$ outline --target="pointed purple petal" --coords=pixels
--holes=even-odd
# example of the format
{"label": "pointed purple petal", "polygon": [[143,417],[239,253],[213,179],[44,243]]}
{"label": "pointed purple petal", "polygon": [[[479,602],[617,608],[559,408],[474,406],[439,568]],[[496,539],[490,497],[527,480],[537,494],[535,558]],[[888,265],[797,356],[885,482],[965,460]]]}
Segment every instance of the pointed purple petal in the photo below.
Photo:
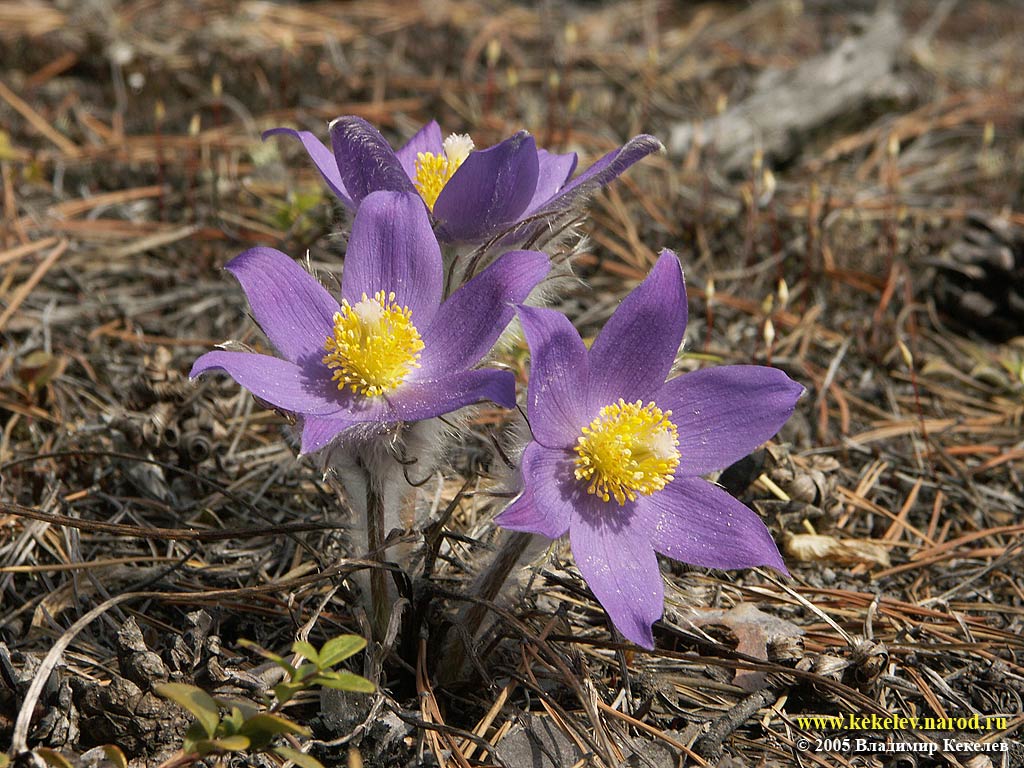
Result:
{"label": "pointed purple petal", "polygon": [[549,448],[573,448],[583,428],[594,418],[586,396],[589,377],[589,367],[587,351],[577,331],[564,315],[554,310],[522,306],[517,310],[530,351],[531,363],[527,404],[530,426],[535,439]]}
{"label": "pointed purple petal", "polygon": [[496,517],[495,523],[508,529],[536,533],[552,539],[558,538],[568,531],[574,507],[573,499],[579,495],[582,487],[573,474],[574,466],[571,454],[563,450],[551,450],[531,441],[525,449],[521,461],[524,489],[522,495]]}
{"label": "pointed purple petal", "polygon": [[353,202],[342,179],[334,153],[311,132],[282,127],[265,131],[262,135],[264,141],[271,136],[282,134],[294,137],[300,141],[325,181],[332,191],[347,208],[354,208]]}
{"label": "pointed purple petal", "polygon": [[253,353],[216,350],[206,353],[196,360],[190,373],[190,379],[212,370],[222,370],[254,395],[274,406],[293,413],[326,415],[339,412],[345,405],[345,399],[330,378],[330,371],[325,365],[318,368],[303,366],[275,357]]}
{"label": "pointed purple petal", "polygon": [[442,135],[438,123],[432,120],[421,128],[404,146],[395,152],[396,156],[410,179],[415,179],[416,173],[415,163],[419,153],[430,153],[436,155],[442,154],[443,148]]}
{"label": "pointed purple petal", "polygon": [[395,292],[397,304],[410,308],[412,323],[421,331],[428,327],[439,306],[442,289],[442,265],[440,249],[431,228],[426,210],[418,193],[377,192],[368,196],[360,206],[354,220],[346,254],[342,279],[342,296],[353,305],[360,301],[364,293],[371,297],[378,291]]}
{"label": "pointed purple petal", "polygon": [[420,359],[421,367],[413,378],[435,379],[440,374],[453,372],[471,367],[481,360],[491,349],[512,318],[515,305],[525,300],[532,288],[545,277],[550,267],[548,255],[535,251],[515,251],[504,254],[478,275],[462,286],[441,306],[430,325],[421,336],[425,346]]}
{"label": "pointed purple petal", "polygon": [[543,149],[538,149],[538,177],[536,189],[532,198],[526,209],[527,212],[532,212],[554,196],[566,183],[576,167],[579,158],[575,152],[564,154],[551,153]]}
{"label": "pointed purple petal", "polygon": [[293,362],[320,359],[325,353],[324,344],[333,326],[333,316],[339,309],[338,303],[317,280],[286,254],[268,247],[257,247],[244,252],[230,261],[226,267],[240,283],[247,297],[254,317],[273,345],[284,358]]}
{"label": "pointed purple petal", "polygon": [[720,488],[700,478],[677,478],[662,490],[637,500],[638,514],[646,518],[655,550],[668,557],[697,566],[727,570],[768,565],[783,574],[789,575],[777,546],[764,523],[758,515]]}
{"label": "pointed purple petal", "polygon": [[538,157],[534,138],[525,132],[520,132],[501,143],[485,150],[473,151],[443,188],[433,208],[433,215],[442,223],[438,234],[447,241],[464,242],[484,240],[496,233],[504,225],[515,222],[527,207],[536,189],[538,176]]}
{"label": "pointed purple petal", "polygon": [[415,187],[389,144],[377,129],[361,118],[353,116],[339,117],[331,123],[330,132],[333,150],[342,181],[353,202],[357,205],[369,194],[377,191],[416,192]]}
{"label": "pointed purple petal", "polygon": [[579,176],[567,184],[550,198],[530,208],[530,214],[536,213],[569,209],[615,179],[631,166],[653,152],[663,150],[663,145],[656,138],[646,135],[639,135],[629,140],[626,144],[602,157]]}
{"label": "pointed purple petal", "polygon": [[763,366],[734,365],[703,369],[682,375],[667,382],[656,396],[659,408],[672,411],[671,420],[678,428],[680,463],[676,471],[678,477],[698,476],[727,467],[750,453],[777,433],[790,416],[804,388],[780,370]]}
{"label": "pointed purple petal", "polygon": [[652,624],[662,615],[664,604],[664,588],[655,552],[650,542],[646,523],[629,503],[623,508],[613,502],[602,502],[591,496],[594,501],[586,511],[578,510],[572,517],[570,528],[570,543],[577,567],[618,630],[629,640],[648,649],[653,648]]}
{"label": "pointed purple petal", "polygon": [[606,323],[590,349],[590,405],[599,408],[623,398],[628,402],[647,398],[660,388],[671,369],[684,334],[687,317],[687,306],[682,274],[678,259],[672,251],[664,250],[648,277],[625,298]]}
{"label": "pointed purple petal", "polygon": [[516,403],[514,375],[510,372],[490,369],[462,371],[435,381],[406,382],[388,398],[398,421],[417,421],[449,413],[465,406],[485,400],[489,400],[506,408],[514,408]]}

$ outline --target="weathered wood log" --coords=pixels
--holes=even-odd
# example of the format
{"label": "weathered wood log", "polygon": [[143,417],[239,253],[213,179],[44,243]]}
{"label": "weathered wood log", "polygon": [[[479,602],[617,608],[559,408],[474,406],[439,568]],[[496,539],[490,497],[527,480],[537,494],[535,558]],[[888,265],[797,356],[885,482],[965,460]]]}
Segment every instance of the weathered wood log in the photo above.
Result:
{"label": "weathered wood log", "polygon": [[700,146],[713,145],[723,169],[732,172],[748,168],[757,148],[774,161],[784,161],[797,155],[804,137],[822,125],[839,117],[861,111],[869,104],[880,100],[903,99],[909,94],[909,87],[895,72],[898,55],[907,38],[898,17],[891,8],[883,7],[872,18],[862,34],[846,38],[833,51],[810,59],[789,72],[768,71],[759,78],[751,95],[716,117],[704,121],[678,124],[672,127],[668,144],[669,152],[678,155],[688,153],[696,142]]}

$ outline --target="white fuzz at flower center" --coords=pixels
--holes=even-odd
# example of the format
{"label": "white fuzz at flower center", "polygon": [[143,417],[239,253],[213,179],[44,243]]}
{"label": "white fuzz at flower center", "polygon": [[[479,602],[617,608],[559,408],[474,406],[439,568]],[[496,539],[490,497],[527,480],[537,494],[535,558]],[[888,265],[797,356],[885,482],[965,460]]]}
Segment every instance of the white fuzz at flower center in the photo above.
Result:
{"label": "white fuzz at flower center", "polygon": [[616,403],[605,406],[589,426],[583,428],[576,445],[575,478],[589,481],[587,491],[607,502],[613,498],[621,506],[628,500],[635,501],[638,495],[649,495],[664,488],[673,478],[679,459],[677,428],[669,419],[671,411],[662,411],[652,401],[644,405],[641,400],[628,404],[622,398]]}
{"label": "white fuzz at flower center", "polygon": [[418,153],[415,163],[415,175],[414,184],[431,211],[444,187],[474,149],[473,140],[466,134],[452,134],[444,140],[442,154],[436,154],[429,152]]}
{"label": "white fuzz at flower center", "polygon": [[341,391],[348,387],[353,391],[369,397],[380,395],[395,389],[404,381],[413,368],[418,368],[420,351],[425,347],[411,319],[411,310],[395,304],[396,294],[379,291],[370,299],[364,293],[361,300],[353,306],[343,299],[341,311],[333,315],[334,328],[323,345],[328,354],[321,361],[335,372],[332,377]]}

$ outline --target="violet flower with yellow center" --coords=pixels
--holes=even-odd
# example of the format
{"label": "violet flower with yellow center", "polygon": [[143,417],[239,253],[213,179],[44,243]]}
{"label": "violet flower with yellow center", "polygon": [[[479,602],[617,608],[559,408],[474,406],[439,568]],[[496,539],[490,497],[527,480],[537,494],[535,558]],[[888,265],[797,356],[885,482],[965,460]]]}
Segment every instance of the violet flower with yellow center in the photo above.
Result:
{"label": "violet flower with yellow center", "polygon": [[523,492],[495,521],[505,528],[556,538],[568,533],[576,565],[621,634],[638,645],[653,648],[652,625],[663,612],[664,591],[656,553],[702,567],[734,569],[763,565],[787,573],[777,546],[758,515],[701,475],[727,467],[776,434],[789,417],[804,389],[779,369],[739,364],[698,370],[666,381],[684,334],[687,315],[685,290],[678,258],[665,250],[647,279],[622,302],[588,350],[567,318],[556,311],[522,306],[518,311],[532,356],[527,410],[533,435],[522,456]]}
{"label": "violet flower with yellow center", "polygon": [[480,243],[505,233],[504,242],[522,242],[534,228],[525,224],[571,210],[588,196],[615,179],[636,162],[663,146],[656,138],[641,134],[604,156],[575,178],[571,178],[577,166],[576,153],[556,154],[537,148],[533,137],[523,130],[491,148],[476,149],[470,136],[454,134],[444,140],[437,122],[426,123],[402,148],[394,151],[379,131],[361,118],[346,115],[333,121],[330,126],[331,148],[326,147],[313,133],[286,128],[271,129],[263,135],[287,134],[299,139],[330,189],[347,208],[355,211],[367,195],[380,190],[418,193],[437,222],[436,234],[442,243]]}
{"label": "violet flower with yellow center", "polygon": [[355,217],[344,263],[340,303],[313,277],[288,256],[271,248],[254,248],[233,259],[226,267],[242,284],[255,318],[280,356],[225,350],[207,352],[194,363],[190,376],[221,369],[268,404],[302,417],[302,453],[321,450],[343,431],[360,424],[410,422],[438,416],[485,399],[512,408],[516,402],[514,377],[510,372],[475,367],[489,351],[513,316],[515,304],[523,301],[550,268],[546,254],[532,251],[512,251],[504,254],[442,303],[442,258],[422,201],[415,193],[376,192],[367,196]]}

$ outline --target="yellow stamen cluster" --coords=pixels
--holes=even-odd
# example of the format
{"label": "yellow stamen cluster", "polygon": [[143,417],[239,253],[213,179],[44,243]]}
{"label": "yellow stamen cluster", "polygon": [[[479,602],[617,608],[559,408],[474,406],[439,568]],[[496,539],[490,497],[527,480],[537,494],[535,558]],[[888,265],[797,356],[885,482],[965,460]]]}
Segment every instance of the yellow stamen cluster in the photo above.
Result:
{"label": "yellow stamen cluster", "polygon": [[674,477],[674,472],[679,463],[677,426],[670,421],[671,411],[662,411],[652,401],[644,405],[642,401],[627,404],[621,397],[618,402],[604,407],[576,441],[575,478],[589,481],[587,491],[606,502],[613,498],[621,506],[628,500],[635,501],[638,495],[649,495],[664,488]]}
{"label": "yellow stamen cluster", "polygon": [[444,187],[468,156],[474,147],[472,140],[466,135],[451,134],[443,143],[442,153],[436,154],[429,152],[418,153],[415,163],[415,173],[414,185],[431,211]]}
{"label": "yellow stamen cluster", "polygon": [[379,291],[371,298],[364,295],[354,306],[343,300],[340,312],[335,313],[333,331],[326,339],[325,348],[328,353],[321,361],[330,368],[335,370],[332,377],[341,391],[348,387],[351,391],[370,397],[381,395],[398,387],[414,368],[418,368],[420,352],[424,346],[418,331],[411,321],[411,310],[395,304],[396,294]]}

